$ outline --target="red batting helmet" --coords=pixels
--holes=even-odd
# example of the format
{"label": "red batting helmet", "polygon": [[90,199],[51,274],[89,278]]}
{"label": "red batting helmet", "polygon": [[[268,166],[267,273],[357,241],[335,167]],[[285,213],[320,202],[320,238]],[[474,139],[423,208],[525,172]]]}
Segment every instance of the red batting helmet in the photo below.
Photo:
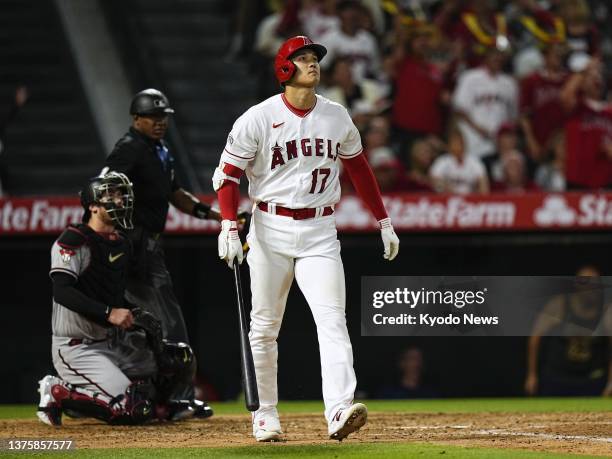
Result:
{"label": "red batting helmet", "polygon": [[285,41],[278,51],[275,60],[275,72],[277,79],[281,85],[287,82],[294,74],[296,70],[295,64],[290,59],[293,54],[302,49],[311,49],[315,52],[320,62],[327,53],[327,49],[322,45],[313,43],[311,39],[305,36],[296,36]]}

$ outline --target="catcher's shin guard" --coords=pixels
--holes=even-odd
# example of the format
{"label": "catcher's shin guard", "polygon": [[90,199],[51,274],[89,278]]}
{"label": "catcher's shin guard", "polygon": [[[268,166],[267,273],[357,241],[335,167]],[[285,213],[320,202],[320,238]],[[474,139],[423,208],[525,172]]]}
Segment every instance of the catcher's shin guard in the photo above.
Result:
{"label": "catcher's shin guard", "polygon": [[138,381],[131,384],[127,389],[125,393],[113,398],[81,388],[70,386],[66,384],[53,385],[52,394],[63,410],[69,410],[82,416],[95,418],[111,424],[143,424],[152,418],[154,413],[152,400],[154,388],[152,384]]}
{"label": "catcher's shin guard", "polygon": [[125,393],[124,415],[115,422],[118,423],[141,424],[150,420],[154,415],[154,406],[152,401],[155,395],[155,391],[154,387],[151,383],[143,381],[135,381],[127,389]]}
{"label": "catcher's shin guard", "polygon": [[53,396],[59,403],[62,409],[78,413],[86,417],[92,417],[106,422],[110,422],[115,418],[121,415],[123,411],[120,406],[113,408],[113,405],[120,405],[117,403],[110,403],[114,400],[108,398],[84,389],[62,384],[53,386],[52,391]]}

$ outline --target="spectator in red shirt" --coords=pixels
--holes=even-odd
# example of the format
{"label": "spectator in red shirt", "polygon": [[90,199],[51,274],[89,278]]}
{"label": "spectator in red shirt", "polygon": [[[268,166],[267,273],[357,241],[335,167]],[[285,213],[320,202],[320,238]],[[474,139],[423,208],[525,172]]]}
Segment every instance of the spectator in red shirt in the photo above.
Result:
{"label": "spectator in red shirt", "polygon": [[549,144],[552,134],[563,125],[565,115],[561,106],[560,97],[561,88],[568,77],[564,67],[565,45],[560,43],[552,43],[545,46],[543,50],[544,60],[544,68],[530,75],[521,81],[520,92],[521,127],[525,136],[527,151],[534,162],[541,163],[545,158],[545,154],[549,149]]}
{"label": "spectator in red shirt", "polygon": [[568,115],[565,125],[566,167],[566,177],[568,189],[583,189],[606,188],[612,184],[612,106],[602,99],[604,84],[600,59],[592,58],[582,71],[578,71],[571,76],[563,87],[561,94],[561,102]]}
{"label": "spectator in red shirt", "polygon": [[406,151],[412,142],[422,137],[432,135],[438,136],[442,133],[443,125],[443,113],[442,106],[443,100],[449,101],[450,95],[444,92],[443,74],[430,60],[432,49],[432,34],[436,32],[431,26],[423,25],[414,25],[407,40],[407,53],[401,44],[396,51],[395,57],[397,64],[395,71],[395,92],[392,111],[392,122],[397,133],[401,151]]}

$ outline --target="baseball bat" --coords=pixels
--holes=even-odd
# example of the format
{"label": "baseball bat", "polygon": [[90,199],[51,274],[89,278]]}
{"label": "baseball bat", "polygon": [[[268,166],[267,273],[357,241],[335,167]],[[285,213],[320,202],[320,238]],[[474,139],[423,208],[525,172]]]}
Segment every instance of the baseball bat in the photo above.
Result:
{"label": "baseball bat", "polygon": [[240,342],[240,347],[242,371],[242,376],[244,385],[246,408],[250,411],[256,411],[260,407],[254,363],[248,335],[248,330],[245,305],[242,290],[242,285],[240,273],[240,264],[234,259],[233,267],[234,277],[237,299],[239,320]]}

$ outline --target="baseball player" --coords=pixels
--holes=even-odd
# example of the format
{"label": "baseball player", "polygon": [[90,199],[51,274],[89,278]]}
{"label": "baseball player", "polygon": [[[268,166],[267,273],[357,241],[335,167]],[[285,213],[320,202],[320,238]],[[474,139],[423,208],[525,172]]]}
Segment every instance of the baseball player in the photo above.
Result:
{"label": "baseball player", "polygon": [[80,196],[85,211],[82,224],[69,226],[52,245],[50,275],[53,282],[52,347],[53,364],[60,378],[46,375],[40,382],[39,391],[41,397],[38,414],[39,420],[50,425],[61,425],[62,410],[71,410],[110,422],[141,422],[153,415],[150,397],[151,389],[147,383],[132,382],[126,371],[131,371],[134,376],[151,376],[157,371],[152,354],[127,359],[129,363],[141,361],[137,368],[123,366],[122,358],[111,350],[107,338],[109,325],[127,329],[133,325],[133,315],[123,299],[127,264],[130,257],[130,244],[115,230],[116,226],[126,229],[130,228],[134,197],[131,183],[123,173],[109,172],[102,176],[92,179]]}
{"label": "baseball player", "polygon": [[376,181],[362,153],[360,136],[345,108],[316,94],[315,89],[320,79],[319,61],[326,55],[326,49],[303,35],[289,39],[281,46],[275,60],[276,76],[284,91],[247,110],[234,124],[213,177],[213,186],[218,194],[223,225],[218,240],[219,256],[231,267],[235,261],[242,262],[243,252],[236,224],[240,176],[245,172],[249,181],[249,194],[254,202],[254,210],[247,240],[250,246],[248,261],[251,275],[252,305],[250,339],[254,360],[261,408],[253,414],[253,435],[259,441],[276,441],[282,433],[277,410],[277,339],[290,286],[295,278],[311,309],[317,328],[321,361],[323,394],[330,438],[341,440],[364,425],[367,418],[367,408],[361,403],[352,404],[356,383],[351,346],[345,320],[345,281],[335,223],[334,206],[340,199],[339,164],[341,160],[359,194],[379,222],[384,246],[384,258],[391,260],[398,254],[399,242],[385,210]]}
{"label": "baseball player", "polygon": [[[59,377],[47,375],[39,383],[40,401],[37,415],[42,422],[51,425],[61,425],[62,412],[81,417],[94,417],[110,423],[138,424],[150,420],[155,414],[166,419],[177,419],[190,409],[190,401],[167,401],[175,387],[191,380],[196,367],[193,353],[187,344],[162,342],[162,323],[148,313],[135,309],[124,300],[127,266],[130,256],[130,243],[114,228],[129,229],[132,225],[131,219],[134,199],[131,184],[126,175],[112,171],[92,179],[81,194],[81,202],[85,211],[82,224],[69,226],[52,245],[50,275],[53,282],[52,347],[53,363]],[[127,330],[139,325],[147,332],[138,348],[132,349],[117,345],[109,337],[113,327]]]}

